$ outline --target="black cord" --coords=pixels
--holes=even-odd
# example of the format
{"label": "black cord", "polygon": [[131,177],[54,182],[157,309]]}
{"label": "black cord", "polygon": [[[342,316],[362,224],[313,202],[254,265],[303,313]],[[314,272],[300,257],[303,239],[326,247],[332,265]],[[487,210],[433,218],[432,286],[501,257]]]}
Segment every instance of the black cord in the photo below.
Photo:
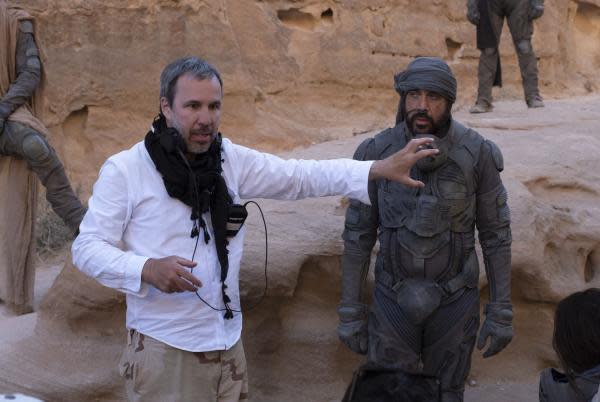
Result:
{"label": "black cord", "polygon": [[268,257],[268,235],[266,221],[262,210],[260,206],[257,202],[253,201],[248,201],[244,204],[244,208],[251,203],[255,205],[258,209],[261,215],[264,227],[265,233],[265,264],[264,268],[265,286],[263,293],[260,298],[255,304],[248,308],[244,311],[250,311],[257,307],[264,299],[266,296],[268,288],[268,277],[267,273]]}
{"label": "black cord", "polygon": [[[265,284],[264,292],[260,298],[255,304],[248,308],[244,309],[244,313],[250,311],[257,307],[263,301],[266,296],[268,288],[268,277],[267,273],[268,259],[268,235],[266,221],[262,210],[259,204],[254,201],[248,201],[242,206],[246,207],[249,203],[256,205],[261,215],[264,227],[265,233],[265,264],[264,268]],[[198,290],[195,293],[199,300],[200,300],[207,306],[213,310],[219,312],[227,311],[227,308],[217,308],[213,306],[201,297],[198,293]],[[196,251],[198,246],[199,236],[197,236],[191,260],[194,261]],[[231,311],[241,313],[242,311],[240,307],[240,310],[230,309]],[[193,273],[193,268],[192,266],[190,273]]]}
{"label": "black cord", "polygon": [[[194,180],[194,185],[192,186],[194,190],[195,200],[198,210],[198,215],[194,223],[196,227],[199,226],[203,229],[205,240],[208,244],[208,234],[206,226],[202,220],[199,202],[199,198],[198,189],[195,183],[194,173],[187,159],[180,148],[177,148],[178,153],[181,158],[188,169],[190,173],[192,180]],[[250,311],[259,305],[265,299],[268,288],[268,278],[267,274],[268,256],[268,235],[266,223],[263,212],[259,204],[254,201],[249,201],[244,204],[244,208],[251,203],[255,204],[259,210],[262,218],[265,231],[265,267],[264,271],[265,275],[265,289],[261,297],[256,304],[245,310],[246,311]],[[243,311],[229,308],[220,309],[213,306],[201,297],[196,289],[195,293],[198,298],[206,305],[213,310],[220,312],[224,311],[229,312],[241,312]],[[196,241],[191,260],[194,260],[197,249],[199,238],[199,234],[196,234]],[[193,266],[189,272],[193,274]]]}

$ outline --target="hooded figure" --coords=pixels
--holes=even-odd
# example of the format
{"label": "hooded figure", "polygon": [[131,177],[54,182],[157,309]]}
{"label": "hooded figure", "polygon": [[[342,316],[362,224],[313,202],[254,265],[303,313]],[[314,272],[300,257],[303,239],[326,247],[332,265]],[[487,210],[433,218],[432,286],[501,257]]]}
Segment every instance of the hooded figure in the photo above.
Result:
{"label": "hooded figure", "polygon": [[35,42],[35,27],[33,18],[26,12],[18,7],[8,6],[4,1],[0,0],[0,192],[1,217],[0,242],[0,297],[17,315],[31,311],[33,288],[33,229],[35,218],[36,190],[37,182],[33,174],[37,175],[46,189],[47,198],[55,212],[60,216],[75,234],[85,211],[81,203],[72,190],[61,162],[45,138],[48,133],[45,127],[34,115],[41,110],[39,92],[43,79],[39,51]]}
{"label": "hooded figure", "polygon": [[[452,119],[451,108],[456,98],[456,80],[447,64],[439,58],[421,57],[411,62],[405,70],[395,76],[395,87],[400,95],[396,126],[362,142],[353,157],[360,160],[378,160],[402,148],[413,137],[428,136],[435,138],[434,146],[440,150],[439,155],[422,159],[411,173],[425,184],[424,188],[412,189],[382,179],[370,184],[371,207],[352,199],[346,215],[342,264],[342,296],[339,310],[338,336],[353,351],[367,355],[368,361],[379,366],[396,368],[439,378],[444,402],[463,400],[464,382],[469,372],[471,355],[479,326],[478,261],[475,250],[475,225],[478,229],[490,290],[490,298],[485,308],[486,318],[480,332],[478,348],[484,348],[489,337],[490,343],[483,357],[499,353],[512,339],[512,307],[510,303],[510,215],[507,203],[507,194],[500,177],[503,166],[502,154],[495,144]],[[370,306],[364,301],[363,286],[369,267],[372,248],[378,239],[380,245],[375,265],[375,286]]]}

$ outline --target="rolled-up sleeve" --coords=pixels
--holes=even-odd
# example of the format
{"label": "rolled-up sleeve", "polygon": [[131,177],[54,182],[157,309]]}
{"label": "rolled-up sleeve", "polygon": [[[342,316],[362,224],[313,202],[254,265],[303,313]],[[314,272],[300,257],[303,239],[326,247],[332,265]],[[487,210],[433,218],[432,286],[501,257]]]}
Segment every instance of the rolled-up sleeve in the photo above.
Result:
{"label": "rolled-up sleeve", "polygon": [[142,268],[149,257],[140,256],[130,251],[123,251],[120,247],[125,230],[132,211],[126,178],[114,162],[108,160],[102,168],[98,179],[93,188],[93,194],[89,201],[89,208],[80,226],[80,232],[72,246],[73,263],[85,274],[97,280],[104,285],[128,293],[144,296],[148,290],[148,285],[142,282],[141,277]]}

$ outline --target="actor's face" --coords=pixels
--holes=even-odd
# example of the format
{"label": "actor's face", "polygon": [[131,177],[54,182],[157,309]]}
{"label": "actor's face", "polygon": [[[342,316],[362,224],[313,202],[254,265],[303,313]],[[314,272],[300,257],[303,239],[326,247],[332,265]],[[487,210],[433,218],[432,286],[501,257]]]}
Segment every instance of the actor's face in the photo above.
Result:
{"label": "actor's face", "polygon": [[216,77],[200,80],[189,74],[184,74],[178,78],[175,87],[175,93],[172,105],[169,105],[166,98],[161,98],[161,109],[166,118],[167,126],[177,129],[185,141],[188,153],[196,154],[206,152],[217,135],[219,129],[222,100],[222,90],[219,82]]}
{"label": "actor's face", "polygon": [[407,119],[407,123],[409,128],[413,134],[435,134],[444,123],[448,117],[448,101],[442,96],[435,92],[424,90],[411,90],[406,93],[405,98],[405,104]]}

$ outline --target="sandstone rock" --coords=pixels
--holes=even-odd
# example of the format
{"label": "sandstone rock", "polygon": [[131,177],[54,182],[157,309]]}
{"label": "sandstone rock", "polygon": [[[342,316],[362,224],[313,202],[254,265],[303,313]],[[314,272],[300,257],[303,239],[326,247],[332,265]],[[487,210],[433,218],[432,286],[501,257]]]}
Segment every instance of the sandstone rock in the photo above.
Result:
{"label": "sandstone rock", "polygon": [[[46,401],[111,401],[124,399],[115,366],[124,343],[124,297],[115,291],[103,287],[81,273],[67,262],[36,314],[37,320],[34,331],[26,331],[16,338],[4,343],[1,356],[2,370],[0,377],[0,390],[8,392],[19,391],[28,395],[34,395]],[[7,332],[12,330],[12,325],[2,328]]]}
{"label": "sandstone rock", "polygon": [[[225,80],[223,133],[240,143],[275,151],[337,138],[347,138],[357,132],[367,132],[392,123],[397,98],[392,86],[393,74],[403,68],[412,57],[419,55],[437,55],[449,61],[459,80],[459,104],[471,103],[475,96],[478,51],[475,46],[475,28],[466,21],[465,0],[414,2],[406,0],[337,1],[275,0],[242,2],[231,0],[21,0],[20,4],[38,17],[39,41],[45,51],[45,69],[47,77],[45,120],[52,132],[52,139],[82,195],[88,195],[98,169],[107,156],[141,139],[158,109],[158,83],[160,71],[168,61],[186,55],[201,55],[219,67]],[[535,23],[534,47],[540,60],[540,81],[543,96],[590,93],[599,87],[600,47],[600,3],[596,0],[546,0],[546,14]],[[505,27],[500,47],[504,71],[504,88],[495,92],[498,98],[521,98],[522,89],[512,40]]]}
{"label": "sandstone rock", "polygon": [[[340,1],[270,0],[244,3],[232,0],[20,0],[38,19],[40,43],[45,52],[45,71],[47,76],[45,122],[77,188],[86,197],[105,157],[141,140],[158,108],[158,80],[161,69],[174,58],[190,54],[201,55],[218,66],[225,80],[223,133],[239,143],[273,151],[288,150],[295,146],[342,139],[290,154],[299,157],[350,156],[363,134],[393,123],[397,98],[392,88],[392,76],[416,55],[438,55],[449,61],[459,81],[458,109],[475,98],[477,56],[474,28],[465,19],[464,0],[437,1],[416,3],[405,0]],[[455,114],[502,146],[506,161],[505,181],[514,218],[513,277],[517,338],[504,353],[485,362],[475,353],[472,375],[480,385],[473,392],[490,391],[498,379],[504,384],[534,381],[538,369],[556,362],[550,347],[552,304],[572,291],[588,286],[600,286],[599,142],[597,130],[600,114],[598,97],[548,102],[545,110],[526,110],[523,102],[498,103],[494,113],[477,117]],[[269,298],[246,316],[244,337],[250,365],[252,396],[254,401],[338,400],[358,359],[340,345],[335,336],[338,272],[344,205],[337,197],[296,203],[264,202],[270,239]],[[124,339],[123,297],[86,278],[67,264],[38,313],[37,329],[5,343],[0,359],[0,391],[19,391],[52,400],[123,400],[123,392],[115,367]],[[538,56],[542,94],[552,97],[595,92],[600,86],[600,0],[546,0],[546,14],[535,24],[534,47]],[[241,286],[249,306],[264,292],[262,225],[252,209]],[[505,27],[500,48],[504,71],[504,88],[494,91],[497,99],[521,98],[522,89],[511,38]],[[2,330],[12,331],[8,319]],[[485,294],[485,277],[480,282]]]}

